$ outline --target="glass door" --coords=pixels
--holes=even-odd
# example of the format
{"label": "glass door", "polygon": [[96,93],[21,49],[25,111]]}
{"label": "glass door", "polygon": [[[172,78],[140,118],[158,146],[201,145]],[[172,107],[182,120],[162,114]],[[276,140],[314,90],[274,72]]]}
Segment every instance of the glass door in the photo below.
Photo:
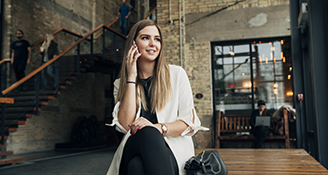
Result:
{"label": "glass door", "polygon": [[253,61],[253,72],[255,92],[255,101],[262,100],[266,101],[266,109],[277,109],[284,105],[292,105],[292,95],[293,97],[291,70],[292,70],[289,52],[288,51],[289,49],[288,40],[275,40],[260,42],[262,41],[254,42],[252,44],[252,50],[255,50],[256,57]]}
{"label": "glass door", "polygon": [[250,56],[250,49],[249,44],[237,44],[235,45],[220,45],[215,47],[214,74],[214,82],[216,109],[223,112],[226,110],[247,109],[251,109],[252,100],[251,81]]}

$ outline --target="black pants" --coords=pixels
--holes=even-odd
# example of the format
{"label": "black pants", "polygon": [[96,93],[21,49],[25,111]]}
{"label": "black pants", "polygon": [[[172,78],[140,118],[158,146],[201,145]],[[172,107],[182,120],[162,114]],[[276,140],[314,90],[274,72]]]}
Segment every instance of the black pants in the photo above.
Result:
{"label": "black pants", "polygon": [[251,147],[254,148],[261,148],[261,146],[264,141],[266,136],[270,134],[270,131],[268,127],[262,126],[256,126],[252,131],[253,135],[256,137],[254,142],[253,143]]}
{"label": "black pants", "polygon": [[172,152],[166,143],[162,135],[156,128],[152,127],[146,127],[136,132],[136,134],[132,136],[128,139],[124,148],[123,153],[120,169],[120,174],[123,175],[178,175],[178,166],[174,156]]}
{"label": "black pants", "polygon": [[23,59],[19,60],[14,60],[13,67],[16,77],[17,82],[18,81],[24,77],[25,77],[25,70],[27,62],[27,60]]}

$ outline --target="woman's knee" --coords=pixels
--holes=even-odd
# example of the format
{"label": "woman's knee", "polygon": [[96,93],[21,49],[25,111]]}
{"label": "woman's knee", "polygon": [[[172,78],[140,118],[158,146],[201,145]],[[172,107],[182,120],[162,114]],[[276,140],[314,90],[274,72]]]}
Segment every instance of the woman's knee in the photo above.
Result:
{"label": "woman's knee", "polygon": [[144,142],[151,142],[160,141],[160,142],[164,141],[162,134],[161,134],[157,128],[151,126],[147,126],[136,132],[136,134],[131,137],[136,137]]}

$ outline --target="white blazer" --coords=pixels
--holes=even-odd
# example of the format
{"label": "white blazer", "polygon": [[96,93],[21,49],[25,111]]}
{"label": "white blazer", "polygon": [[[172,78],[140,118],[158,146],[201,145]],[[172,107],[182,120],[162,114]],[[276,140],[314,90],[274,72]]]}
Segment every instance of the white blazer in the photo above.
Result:
{"label": "white blazer", "polygon": [[[198,130],[207,130],[209,128],[201,127],[201,123],[198,117],[194,108],[193,96],[191,88],[188,77],[186,73],[182,67],[173,65],[169,65],[170,71],[172,90],[171,98],[164,107],[161,111],[156,111],[157,119],[159,123],[167,123],[174,122],[179,120],[183,121],[190,126],[178,137],[163,137],[168,144],[176,158],[179,167],[179,171],[180,175],[185,175],[186,173],[184,169],[185,162],[192,156],[194,155],[194,147],[192,137]],[[125,130],[120,124],[117,117],[120,105],[119,101],[115,106],[112,114],[113,116],[113,120],[111,126],[115,125],[117,130],[125,134],[118,148],[117,149],[107,173],[107,175],[119,175],[119,169],[124,147],[127,140],[130,136],[130,132]],[[116,98],[119,87],[119,78],[114,83],[114,97]],[[140,104],[137,112],[136,119],[140,117],[141,107]],[[195,117],[194,122],[192,122],[193,116],[192,110],[194,110]]]}

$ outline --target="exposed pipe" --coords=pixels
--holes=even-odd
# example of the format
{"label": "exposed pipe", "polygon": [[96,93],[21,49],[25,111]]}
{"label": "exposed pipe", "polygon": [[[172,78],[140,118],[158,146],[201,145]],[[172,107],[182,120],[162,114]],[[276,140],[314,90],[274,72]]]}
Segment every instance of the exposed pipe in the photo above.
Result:
{"label": "exposed pipe", "polygon": [[[150,10],[150,1],[148,0],[147,3],[147,14],[149,14]],[[149,19],[149,15],[148,18],[146,19]]]}
{"label": "exposed pipe", "polygon": [[180,66],[183,67],[182,60],[182,35],[181,20],[181,0],[179,0],[179,23],[180,37]]}
{"label": "exposed pipe", "polygon": [[171,0],[169,0],[169,23],[172,24],[171,13]]}
{"label": "exposed pipe", "polygon": [[185,15],[185,0],[183,0],[183,14],[184,28],[183,37],[184,35],[184,66],[185,70],[187,68],[187,64],[186,51],[186,31],[185,20],[186,22]]}

